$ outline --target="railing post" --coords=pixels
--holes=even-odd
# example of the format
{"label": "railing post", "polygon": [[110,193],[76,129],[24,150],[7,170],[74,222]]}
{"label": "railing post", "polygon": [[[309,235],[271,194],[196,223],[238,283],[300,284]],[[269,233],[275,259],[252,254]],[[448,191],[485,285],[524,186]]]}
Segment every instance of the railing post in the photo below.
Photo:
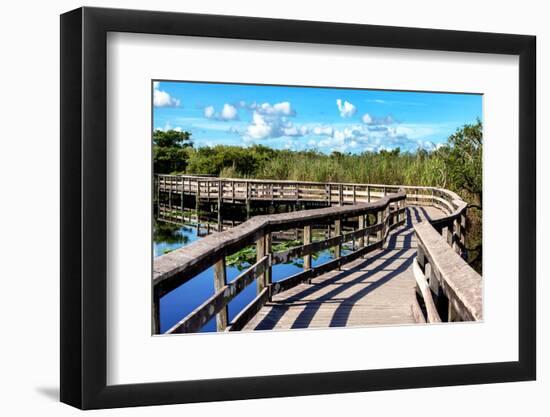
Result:
{"label": "railing post", "polygon": [[221,209],[222,205],[222,184],[221,180],[218,180],[218,211],[217,215],[218,231],[220,232],[223,230],[222,223]]}
{"label": "railing post", "polygon": [[153,287],[153,298],[152,321],[152,334],[160,334],[160,298],[157,291]]}
{"label": "railing post", "polygon": [[[226,284],[226,270],[225,257],[222,257],[219,261],[214,264],[214,284],[216,292],[220,291]],[[217,331],[224,331],[228,324],[228,308],[226,304],[222,309],[216,316],[216,325]]]}
{"label": "railing post", "polygon": [[446,235],[447,244],[452,247],[453,239],[453,230],[454,222],[450,222],[447,227],[447,237]]}
{"label": "railing post", "polygon": [[379,242],[383,241],[384,226],[383,225],[383,210],[378,210],[376,216],[377,214],[377,224],[380,225],[380,229],[379,230],[377,233],[377,241]]}
{"label": "railing post", "polygon": [[370,187],[371,186],[367,185],[367,202],[369,202],[370,204],[371,198]]}
{"label": "railing post", "polygon": [[247,221],[250,217],[250,211],[251,207],[250,200],[250,184],[247,180],[245,183],[246,189],[246,196],[245,200],[246,208],[246,215]]}
{"label": "railing post", "polygon": [[[335,236],[341,236],[341,219],[337,219],[336,221],[335,219]],[[341,254],[341,243],[339,242],[335,247],[335,259],[336,259],[340,258]]]}
{"label": "railing post", "polygon": [[[465,213],[467,212],[464,212],[464,213],[460,215],[460,225],[461,223],[460,232],[460,236],[459,236],[462,248],[466,248],[465,247],[466,227],[466,223],[467,219]],[[462,254],[462,249],[461,250],[461,256]]]}
{"label": "railing post", "polygon": [[[365,215],[359,215],[358,218],[358,229],[360,230],[365,228]],[[361,235],[358,240],[358,249],[362,248],[365,246],[364,243],[365,241],[364,234],[361,234]]]}
{"label": "railing post", "polygon": [[352,186],[353,198],[353,204],[356,204],[356,186],[354,185]]}
{"label": "railing post", "polygon": [[[305,225],[303,231],[304,236],[303,240],[303,244],[306,245],[311,243],[311,225]],[[312,257],[311,254],[306,254],[308,255],[305,255],[303,260],[304,264],[304,270],[308,270],[311,269],[311,261]]]}
{"label": "railing post", "polygon": [[340,183],[338,187],[339,195],[339,205],[342,206],[343,206],[344,201],[343,190],[343,185],[341,184]]}
{"label": "railing post", "polygon": [[[266,236],[264,233],[256,242],[256,262],[260,261],[266,254]],[[266,287],[266,272],[264,272],[257,277],[257,295]]]}
{"label": "railing post", "polygon": [[[458,243],[460,240],[461,229],[460,226],[460,218],[458,218],[453,221],[454,225],[454,231],[452,239],[452,246],[456,253],[459,254],[461,253],[460,247]],[[456,234],[456,239],[455,237]]]}
{"label": "railing post", "polygon": [[183,176],[182,179],[182,188],[180,196],[180,200],[181,216],[181,224],[184,224],[185,220],[184,219],[184,189]]}

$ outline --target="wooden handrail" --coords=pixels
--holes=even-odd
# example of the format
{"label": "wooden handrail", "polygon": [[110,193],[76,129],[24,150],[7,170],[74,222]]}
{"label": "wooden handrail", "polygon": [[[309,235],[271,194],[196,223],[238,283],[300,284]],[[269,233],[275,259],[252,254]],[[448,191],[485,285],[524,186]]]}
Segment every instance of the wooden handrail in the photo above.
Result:
{"label": "wooden handrail", "polygon": [[414,228],[417,238],[417,261],[420,268],[426,276],[431,292],[435,298],[439,297],[441,292],[448,298],[448,321],[477,321],[482,319],[482,277],[460,256],[447,244],[445,240],[431,224],[427,222],[415,224]]}

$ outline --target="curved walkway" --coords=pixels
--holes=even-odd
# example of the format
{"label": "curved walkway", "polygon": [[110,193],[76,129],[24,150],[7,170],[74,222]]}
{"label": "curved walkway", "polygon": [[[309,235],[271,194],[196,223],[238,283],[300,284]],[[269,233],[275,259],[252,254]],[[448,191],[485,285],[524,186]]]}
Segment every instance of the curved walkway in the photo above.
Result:
{"label": "curved walkway", "polygon": [[413,259],[416,255],[416,242],[413,224],[428,219],[435,219],[444,215],[442,211],[432,207],[411,206],[407,210],[407,220],[405,224],[391,232],[384,249],[371,254],[366,258],[360,258],[342,267],[339,271],[335,270],[313,279],[310,284],[301,284],[285,292],[275,295],[271,301],[267,303],[245,327],[244,331],[257,330],[285,329],[402,324],[424,322],[415,296],[416,283],[412,270]]}

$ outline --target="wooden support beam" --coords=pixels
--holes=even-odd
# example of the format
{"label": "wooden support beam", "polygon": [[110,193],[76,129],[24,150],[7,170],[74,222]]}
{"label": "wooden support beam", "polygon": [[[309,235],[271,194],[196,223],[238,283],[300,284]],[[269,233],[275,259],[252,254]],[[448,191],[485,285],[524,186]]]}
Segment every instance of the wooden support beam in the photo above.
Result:
{"label": "wooden support beam", "polygon": [[265,278],[265,285],[266,287],[270,285],[272,281],[272,237],[271,233],[266,233],[265,238],[265,250],[266,256],[267,254],[269,258],[267,267],[264,274]]}
{"label": "wooden support beam", "polygon": [[222,218],[221,214],[222,208],[222,198],[223,188],[221,180],[219,181],[218,182],[218,193],[217,214],[217,228],[219,233],[223,230],[222,223]]}
{"label": "wooden support beam", "polygon": [[[219,292],[222,288],[226,286],[226,270],[225,257],[222,257],[219,261],[214,264],[214,281],[215,293]],[[224,331],[228,324],[228,309],[227,305],[220,310],[216,316],[216,323],[217,331]]]}
{"label": "wooden support beam", "polygon": [[[341,234],[341,219],[336,219],[334,225],[335,223],[335,236],[340,236]],[[338,243],[335,247],[335,259],[336,259],[340,258],[341,254],[341,243]]]}
{"label": "wooden support beam", "polygon": [[[266,252],[266,242],[265,235],[262,235],[256,242],[256,258],[258,262],[265,256]],[[261,293],[262,290],[266,287],[265,276],[265,272],[262,272],[257,279],[257,294]]]}
{"label": "wooden support beam", "polygon": [[381,224],[382,225],[381,229],[377,234],[377,241],[381,241],[383,240],[384,232],[383,220],[384,218],[384,210],[381,210],[376,213],[377,219],[377,224]]}
{"label": "wooden support beam", "polygon": [[152,328],[151,330],[153,335],[158,334],[160,334],[161,329],[160,328],[160,297],[159,297],[157,292],[153,290],[153,298],[152,302],[153,306],[152,311]]}
{"label": "wooden support beam", "polygon": [[[304,236],[303,240],[303,244],[306,245],[311,243],[311,227],[312,226],[308,225],[304,227],[303,232]],[[311,254],[306,254],[303,259],[304,265],[304,270],[308,270],[311,269],[311,260],[312,258]]]}
{"label": "wooden support beam", "polygon": [[[362,229],[366,227],[365,224],[365,215],[359,215],[358,218],[358,229]],[[364,246],[365,242],[365,238],[363,237],[359,237],[358,240],[358,248],[362,248]]]}

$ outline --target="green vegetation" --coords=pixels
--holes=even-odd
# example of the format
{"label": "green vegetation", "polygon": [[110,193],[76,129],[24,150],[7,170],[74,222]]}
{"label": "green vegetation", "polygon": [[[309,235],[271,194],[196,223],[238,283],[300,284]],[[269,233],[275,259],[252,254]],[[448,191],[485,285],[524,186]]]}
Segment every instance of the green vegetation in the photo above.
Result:
{"label": "green vegetation", "polygon": [[192,147],[192,143],[190,139],[191,134],[188,132],[184,132],[173,130],[164,131],[156,129],[153,133],[153,147],[154,173],[163,173],[175,171],[185,171],[187,164],[187,158],[186,150]]}
{"label": "green vegetation", "polygon": [[[233,266],[240,270],[243,270],[256,262],[256,250],[255,246],[248,246],[231,255],[226,258],[226,266]],[[294,247],[301,246],[303,243],[299,240],[290,240],[279,243],[273,245],[272,248],[273,252],[285,251]],[[301,259],[297,259],[287,263],[293,263],[299,266],[298,263],[302,261]]]}
{"label": "green vegetation", "polygon": [[223,177],[328,182],[345,182],[434,186],[446,188],[456,192],[469,203],[468,218],[468,237],[466,243],[469,254],[468,260],[473,267],[481,272],[482,166],[482,124],[479,120],[476,124],[464,125],[448,138],[447,143],[432,151],[401,152],[399,148],[391,151],[369,152],[358,154],[344,154],[336,152],[328,155],[315,151],[302,151],[276,150],[260,145],[248,147],[224,146],[193,148],[189,132],[159,131],[154,132],[154,160],[156,173],[184,173],[217,175]]}

